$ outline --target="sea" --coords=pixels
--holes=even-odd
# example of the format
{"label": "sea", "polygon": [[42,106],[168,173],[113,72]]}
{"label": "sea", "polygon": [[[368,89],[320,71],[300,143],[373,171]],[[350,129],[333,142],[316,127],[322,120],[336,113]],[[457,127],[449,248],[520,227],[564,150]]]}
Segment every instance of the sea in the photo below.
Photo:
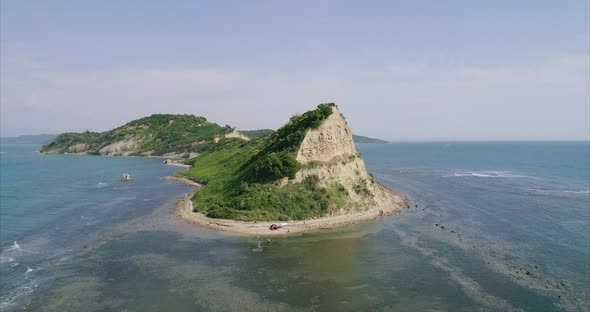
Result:
{"label": "sea", "polygon": [[[411,207],[396,216],[381,218],[374,222],[320,233],[274,238],[268,244],[265,237],[237,237],[210,229],[197,227],[176,219],[172,213],[175,202],[190,190],[186,185],[163,178],[183,169],[164,165],[155,158],[46,155],[38,153],[39,145],[0,145],[0,311],[467,311],[588,311],[590,307],[590,141],[578,142],[461,142],[357,144],[368,168],[379,182],[411,199]],[[121,174],[129,173],[134,179],[123,183]],[[261,239],[262,250],[256,248]]]}

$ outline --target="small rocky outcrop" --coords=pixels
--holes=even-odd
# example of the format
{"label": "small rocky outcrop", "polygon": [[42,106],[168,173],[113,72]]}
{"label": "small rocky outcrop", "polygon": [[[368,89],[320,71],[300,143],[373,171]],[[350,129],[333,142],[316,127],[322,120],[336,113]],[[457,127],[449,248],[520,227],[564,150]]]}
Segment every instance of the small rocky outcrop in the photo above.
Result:
{"label": "small rocky outcrop", "polygon": [[242,134],[236,130],[235,129],[229,133],[225,134],[224,138],[237,138],[241,139],[245,141],[249,141],[252,140],[248,137]]}
{"label": "small rocky outcrop", "polygon": [[115,142],[104,147],[99,150],[99,154],[103,155],[112,156],[127,156],[137,151],[138,148],[141,143],[141,140],[134,138],[127,139]]}

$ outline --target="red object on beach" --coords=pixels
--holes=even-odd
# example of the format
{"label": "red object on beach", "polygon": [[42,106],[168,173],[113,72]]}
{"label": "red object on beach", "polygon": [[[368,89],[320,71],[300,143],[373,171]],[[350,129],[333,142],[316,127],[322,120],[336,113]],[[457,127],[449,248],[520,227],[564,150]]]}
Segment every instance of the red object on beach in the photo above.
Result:
{"label": "red object on beach", "polygon": [[269,229],[272,230],[278,230],[278,226],[276,224],[272,224]]}

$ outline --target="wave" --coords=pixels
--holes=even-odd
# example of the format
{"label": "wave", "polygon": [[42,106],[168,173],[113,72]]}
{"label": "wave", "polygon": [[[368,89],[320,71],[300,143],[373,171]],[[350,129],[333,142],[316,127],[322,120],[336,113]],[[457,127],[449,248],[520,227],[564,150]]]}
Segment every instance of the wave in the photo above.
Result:
{"label": "wave", "polygon": [[125,197],[125,196],[123,197],[119,197],[113,200],[120,201],[126,201],[135,200],[138,198],[135,196],[129,196]]}
{"label": "wave", "polygon": [[4,256],[0,256],[0,264],[2,263],[6,263],[14,261],[14,259],[9,257]]}
{"label": "wave", "polygon": [[523,178],[528,177],[523,175],[522,175],[505,171],[474,171],[472,172],[456,172],[451,175],[447,175],[447,176],[456,177],[469,177],[490,178]]}
{"label": "wave", "polygon": [[527,191],[538,194],[549,195],[565,195],[563,196],[572,195],[585,195],[590,194],[590,190],[583,190],[561,189],[536,189],[532,188],[534,189],[527,189]]}
{"label": "wave", "polygon": [[28,295],[32,293],[38,286],[34,281],[25,284],[13,290],[12,293],[0,297],[0,311],[2,311],[9,308],[19,301],[17,300]]}
{"label": "wave", "polygon": [[20,250],[20,246],[17,241],[14,241],[12,245],[9,247],[5,249],[5,251]]}
{"label": "wave", "polygon": [[103,182],[99,182],[94,186],[97,188],[103,188],[108,186],[110,184]]}
{"label": "wave", "polygon": [[562,192],[568,193],[585,194],[590,194],[590,190],[563,190]]}

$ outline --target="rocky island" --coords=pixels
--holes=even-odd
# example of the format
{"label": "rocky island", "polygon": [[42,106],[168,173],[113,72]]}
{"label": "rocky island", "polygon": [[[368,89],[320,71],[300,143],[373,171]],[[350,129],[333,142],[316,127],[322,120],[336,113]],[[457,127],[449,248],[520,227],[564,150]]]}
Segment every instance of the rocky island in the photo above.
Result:
{"label": "rocky island", "polygon": [[[385,188],[366,170],[364,162],[354,143],[353,135],[344,117],[334,103],[327,103],[303,114],[293,116],[286,125],[275,131],[269,130],[248,131],[243,134],[228,126],[223,127],[196,116],[159,114],[139,119],[107,132],[64,133],[43,147],[42,153],[82,154],[114,156],[153,156],[185,158],[182,164],[191,167],[171,177],[197,189],[177,202],[176,215],[187,221],[242,234],[282,234],[329,228],[366,221],[397,212],[408,205],[405,198]],[[270,231],[268,226],[273,223],[286,226],[276,231]]]}
{"label": "rocky island", "polygon": [[[366,169],[363,159],[354,144],[352,134],[344,118],[335,104],[319,104],[317,109],[292,117],[286,125],[276,131],[267,140],[243,142],[226,140],[217,149],[185,162],[193,167],[177,175],[199,185],[199,190],[180,200],[176,212],[178,216],[188,221],[242,234],[259,235],[274,235],[324,229],[366,221],[397,212],[408,206],[407,201],[378,183]],[[268,227],[271,223],[286,224],[285,228],[271,232]]]}

